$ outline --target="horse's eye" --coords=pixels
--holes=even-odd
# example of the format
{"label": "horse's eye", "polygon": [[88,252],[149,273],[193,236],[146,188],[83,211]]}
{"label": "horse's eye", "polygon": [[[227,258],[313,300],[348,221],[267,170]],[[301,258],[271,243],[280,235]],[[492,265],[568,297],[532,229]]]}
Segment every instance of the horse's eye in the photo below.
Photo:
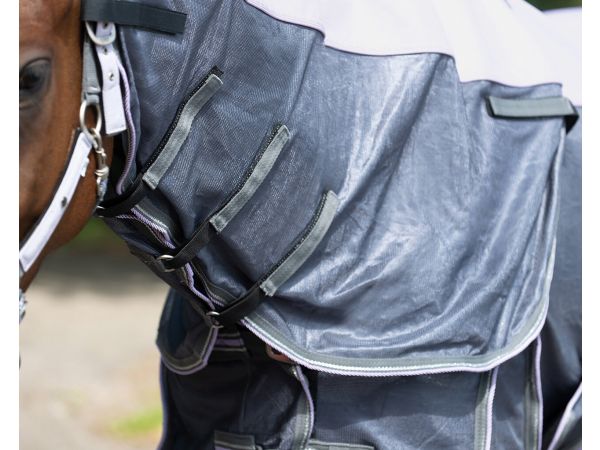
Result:
{"label": "horse's eye", "polygon": [[36,99],[37,96],[41,94],[46,86],[50,71],[50,62],[48,59],[42,58],[30,62],[21,68],[19,78],[19,95],[20,103],[31,101]]}

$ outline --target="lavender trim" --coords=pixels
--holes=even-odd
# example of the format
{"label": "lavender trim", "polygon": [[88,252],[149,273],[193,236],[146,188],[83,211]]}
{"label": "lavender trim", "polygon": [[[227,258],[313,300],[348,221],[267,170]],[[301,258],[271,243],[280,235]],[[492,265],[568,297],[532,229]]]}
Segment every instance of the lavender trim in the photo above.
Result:
{"label": "lavender trim", "polygon": [[[491,370],[506,361],[522,352],[533,340],[528,339],[524,341],[511,352],[503,355],[485,365],[475,366],[459,364],[451,365],[450,364],[439,367],[424,368],[417,368],[413,367],[390,370],[384,370],[366,369],[362,370],[340,369],[304,358],[295,354],[290,350],[277,341],[273,340],[271,336],[265,332],[253,322],[245,318],[240,321],[245,326],[254,334],[270,346],[287,357],[291,360],[309,369],[331,374],[355,376],[383,377],[400,376],[429,375],[439,373],[451,373],[458,372],[479,373]],[[543,319],[534,331],[538,334],[544,323]],[[380,369],[388,369],[386,366]]]}
{"label": "lavender trim", "polygon": [[131,169],[135,156],[137,147],[136,142],[136,132],[131,113],[130,104],[130,89],[127,74],[119,58],[117,58],[117,62],[120,75],[123,82],[124,92],[124,96],[123,100],[128,132],[129,133],[128,150],[125,167],[116,185],[116,191],[120,196],[123,192],[123,186],[126,179],[127,175]]}
{"label": "lavender trim", "polygon": [[541,357],[542,343],[541,338],[539,335],[536,340],[535,357],[534,363],[535,379],[535,389],[536,395],[538,399],[538,412],[537,410],[538,418],[537,443],[537,450],[541,450],[542,446],[543,412],[543,397],[541,377]]}
{"label": "lavender trim", "polygon": [[486,415],[487,420],[486,427],[485,446],[485,450],[490,450],[491,448],[492,435],[493,421],[493,403],[495,395],[497,377],[498,371],[498,367],[495,367],[492,371],[490,385],[488,393],[488,401],[486,407],[487,414]]}

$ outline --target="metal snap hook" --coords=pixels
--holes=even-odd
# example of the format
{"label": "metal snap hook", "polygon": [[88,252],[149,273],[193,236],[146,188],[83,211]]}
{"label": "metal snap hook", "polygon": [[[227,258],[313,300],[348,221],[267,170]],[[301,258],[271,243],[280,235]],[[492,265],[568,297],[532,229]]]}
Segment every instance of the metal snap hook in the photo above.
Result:
{"label": "metal snap hook", "polygon": [[97,193],[97,197],[101,200],[103,198],[106,191],[106,181],[108,178],[110,170],[106,162],[107,156],[102,144],[102,138],[97,127],[91,128],[84,127],[83,131],[87,137],[91,140],[93,150],[95,155],[96,163],[96,169],[94,173],[96,177]]}

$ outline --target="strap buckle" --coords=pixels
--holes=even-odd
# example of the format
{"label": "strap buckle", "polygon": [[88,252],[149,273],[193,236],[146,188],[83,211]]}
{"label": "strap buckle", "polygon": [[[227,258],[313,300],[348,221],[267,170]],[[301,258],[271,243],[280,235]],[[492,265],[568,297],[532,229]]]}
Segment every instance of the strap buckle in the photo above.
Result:
{"label": "strap buckle", "polygon": [[220,315],[221,314],[217,311],[212,310],[207,312],[206,311],[206,315],[209,319],[211,323],[211,325],[217,329],[220,329],[224,327],[219,321],[218,319]]}

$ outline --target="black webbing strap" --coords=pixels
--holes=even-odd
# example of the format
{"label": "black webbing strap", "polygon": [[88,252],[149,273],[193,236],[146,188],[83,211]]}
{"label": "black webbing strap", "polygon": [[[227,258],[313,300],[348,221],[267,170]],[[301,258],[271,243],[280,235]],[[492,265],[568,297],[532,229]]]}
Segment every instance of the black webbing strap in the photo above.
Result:
{"label": "black webbing strap", "polygon": [[[177,289],[176,285],[172,285],[182,296],[188,300],[193,308],[208,319],[212,323],[218,325],[233,325],[251,313],[258,305],[263,295],[260,286],[261,280],[254,285],[241,297],[235,300],[219,312],[214,311],[210,311],[206,305],[198,300],[192,293],[187,290]],[[151,255],[134,247],[129,246],[130,252],[137,257],[155,273],[160,276],[160,273],[164,271],[157,264],[157,259]]]}
{"label": "black webbing strap", "polygon": [[95,214],[100,217],[114,217],[128,213],[145,197],[148,189],[141,179],[141,176],[133,182],[133,188],[128,191],[124,196],[112,201],[106,201],[98,206]]}
{"label": "black webbing strap", "polygon": [[263,295],[264,295],[261,290],[259,282],[254,285],[245,295],[235,301],[213,316],[218,323],[228,325],[234,324],[254,311],[259,304]]}
{"label": "black webbing strap", "polygon": [[174,255],[165,259],[159,259],[165,271],[171,271],[181,267],[191,261],[202,248],[208,244],[211,239],[215,237],[218,233],[209,221],[207,220],[196,230],[188,242]]}
{"label": "black webbing strap", "polygon": [[81,17],[83,21],[102,22],[112,22],[116,24],[143,28],[155,31],[171,34],[180,34],[184,32],[185,24],[187,15],[183,13],[132,1],[116,0],[85,0],[82,6]]}

